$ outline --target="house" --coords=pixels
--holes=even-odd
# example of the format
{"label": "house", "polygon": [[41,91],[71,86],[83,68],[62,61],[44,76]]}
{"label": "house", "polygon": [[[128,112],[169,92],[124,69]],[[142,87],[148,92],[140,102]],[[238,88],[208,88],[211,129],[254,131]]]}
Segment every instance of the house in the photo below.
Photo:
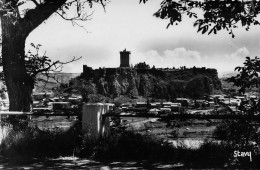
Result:
{"label": "house", "polygon": [[142,108],[147,107],[147,103],[145,102],[137,102],[135,106],[137,108]]}
{"label": "house", "polygon": [[171,112],[171,108],[167,107],[169,108],[166,107],[164,107],[159,110],[161,111],[167,111]]}
{"label": "house", "polygon": [[149,110],[149,113],[157,115],[160,110],[156,108],[153,108]]}
{"label": "house", "polygon": [[180,104],[185,107],[185,106],[189,106],[190,100],[186,98],[176,98],[176,100],[178,103],[182,103]]}
{"label": "house", "polygon": [[161,103],[159,102],[152,102],[154,103],[150,103],[150,107],[153,108],[160,108],[161,107]]}
{"label": "house", "polygon": [[170,102],[163,102],[163,106],[165,107],[166,106],[170,106],[174,103]]}
{"label": "house", "polygon": [[208,104],[209,107],[214,107],[215,106],[215,102],[211,101],[209,101]]}
{"label": "house", "polygon": [[50,107],[52,111],[57,111],[69,109],[71,108],[70,105],[70,103],[68,102],[49,102],[48,105],[49,109]]}
{"label": "house", "polygon": [[181,107],[181,103],[172,103],[170,106],[172,112],[179,112]]}
{"label": "house", "polygon": [[44,92],[40,93],[34,93],[32,94],[33,100],[39,100],[48,99],[52,97],[53,97],[54,94],[51,92]]}
{"label": "house", "polygon": [[125,111],[129,108],[132,108],[132,104],[130,103],[124,103],[120,106],[123,111]]}

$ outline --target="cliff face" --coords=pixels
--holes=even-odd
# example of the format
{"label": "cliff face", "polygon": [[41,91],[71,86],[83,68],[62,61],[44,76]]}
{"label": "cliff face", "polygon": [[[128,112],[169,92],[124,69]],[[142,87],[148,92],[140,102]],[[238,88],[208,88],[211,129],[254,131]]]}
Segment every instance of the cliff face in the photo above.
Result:
{"label": "cliff face", "polygon": [[221,83],[218,77],[217,70],[213,69],[197,68],[181,70],[170,70],[148,69],[115,68],[107,68],[101,69],[102,68],[94,70],[89,69],[84,72],[80,77],[86,79],[91,79],[95,84],[97,89],[97,93],[107,96],[115,97],[121,95],[127,95],[132,97],[137,96],[141,96],[159,98],[164,98],[169,99],[179,97],[189,97],[198,99],[203,97],[203,96],[211,93],[216,90],[222,90]]}

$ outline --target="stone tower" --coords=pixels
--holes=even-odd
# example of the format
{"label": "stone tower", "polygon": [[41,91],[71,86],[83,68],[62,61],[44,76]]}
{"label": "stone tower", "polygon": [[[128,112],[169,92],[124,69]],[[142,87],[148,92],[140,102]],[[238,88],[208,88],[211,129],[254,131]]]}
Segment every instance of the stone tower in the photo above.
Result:
{"label": "stone tower", "polygon": [[130,56],[131,52],[126,50],[125,48],[123,51],[120,51],[120,67],[130,67]]}

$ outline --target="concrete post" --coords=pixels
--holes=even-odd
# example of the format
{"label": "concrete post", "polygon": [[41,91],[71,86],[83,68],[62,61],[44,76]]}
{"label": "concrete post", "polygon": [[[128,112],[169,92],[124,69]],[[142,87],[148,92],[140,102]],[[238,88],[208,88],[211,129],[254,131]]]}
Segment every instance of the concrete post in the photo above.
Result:
{"label": "concrete post", "polygon": [[1,119],[1,114],[0,117],[0,145],[2,143],[3,139],[7,136],[8,132],[8,128],[4,126],[1,126],[1,122],[2,124]]}
{"label": "concrete post", "polygon": [[85,132],[88,137],[95,140],[108,134],[109,132],[109,117],[105,117],[101,116],[103,115],[109,111],[110,107],[114,106],[112,105],[114,104],[106,103],[88,103],[83,105],[82,126],[83,131]]}
{"label": "concrete post", "polygon": [[2,143],[3,139],[7,136],[8,130],[6,127],[0,127],[0,145]]}

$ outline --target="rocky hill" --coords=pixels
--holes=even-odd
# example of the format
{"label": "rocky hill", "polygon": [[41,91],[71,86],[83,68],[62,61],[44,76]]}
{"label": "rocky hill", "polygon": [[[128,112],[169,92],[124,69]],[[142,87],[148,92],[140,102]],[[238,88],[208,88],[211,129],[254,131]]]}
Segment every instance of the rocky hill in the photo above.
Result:
{"label": "rocky hill", "polygon": [[114,97],[121,95],[126,95],[132,97],[140,96],[149,97],[171,99],[178,97],[188,97],[192,98],[197,99],[203,98],[204,95],[207,95],[217,91],[222,91],[221,81],[219,80],[217,70],[215,69],[197,68],[176,70],[156,69],[145,69],[123,68],[102,68],[93,70],[91,67],[85,67],[83,73],[76,79],[80,80],[91,81],[95,85],[97,93],[105,96]]}

